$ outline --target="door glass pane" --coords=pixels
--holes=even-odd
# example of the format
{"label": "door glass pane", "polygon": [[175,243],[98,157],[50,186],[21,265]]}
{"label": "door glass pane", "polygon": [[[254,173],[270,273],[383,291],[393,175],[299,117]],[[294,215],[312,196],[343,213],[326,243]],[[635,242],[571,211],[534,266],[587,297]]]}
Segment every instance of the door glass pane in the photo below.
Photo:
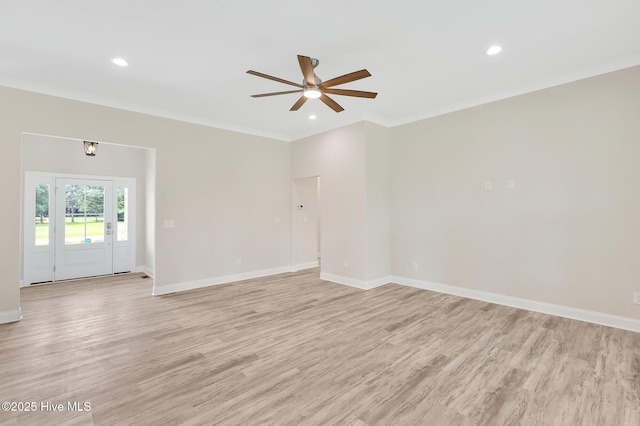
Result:
{"label": "door glass pane", "polygon": [[127,241],[128,239],[128,188],[117,188],[117,241]]}
{"label": "door glass pane", "polygon": [[83,213],[84,209],[84,186],[80,185],[65,185],[65,201],[66,205],[65,224],[65,245],[76,244],[84,244],[85,229],[84,228],[84,217]]}
{"label": "door glass pane", "polygon": [[35,211],[36,215],[35,222],[35,246],[49,246],[49,192],[50,188],[48,184],[37,184],[35,188],[36,199],[35,206],[36,206]]}
{"label": "door glass pane", "polygon": [[105,190],[103,186],[81,185],[65,185],[66,212],[65,223],[65,245],[80,244],[91,244],[104,242],[104,200]]}
{"label": "door glass pane", "polygon": [[105,188],[102,186],[93,186],[87,185],[85,191],[85,216],[86,230],[85,243],[88,244],[100,242],[104,242],[104,204]]}

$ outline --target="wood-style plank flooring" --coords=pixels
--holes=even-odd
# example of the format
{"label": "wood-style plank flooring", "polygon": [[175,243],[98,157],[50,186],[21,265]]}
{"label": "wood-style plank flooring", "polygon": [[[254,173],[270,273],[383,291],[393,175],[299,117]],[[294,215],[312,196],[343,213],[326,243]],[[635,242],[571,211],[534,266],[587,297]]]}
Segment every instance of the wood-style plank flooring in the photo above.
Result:
{"label": "wood-style plank flooring", "polygon": [[[352,425],[640,425],[640,334],[397,285],[364,291],[319,280],[317,269],[152,298],[152,281],[136,274],[32,287],[21,290],[23,321],[0,326],[0,401],[64,403],[64,412],[0,412],[0,424],[77,425],[265,424]],[[66,410],[67,401],[90,402],[92,411],[71,413]]]}

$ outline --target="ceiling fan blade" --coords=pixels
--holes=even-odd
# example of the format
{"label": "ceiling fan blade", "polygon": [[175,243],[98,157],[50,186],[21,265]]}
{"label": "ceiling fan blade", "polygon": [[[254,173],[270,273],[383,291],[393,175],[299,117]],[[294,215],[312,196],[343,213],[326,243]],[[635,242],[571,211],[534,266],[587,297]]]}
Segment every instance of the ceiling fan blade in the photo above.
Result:
{"label": "ceiling fan blade", "polygon": [[269,93],[251,95],[251,97],[255,98],[272,96],[288,94],[297,93],[301,93],[301,91],[299,90],[294,90],[290,91],[286,91]]}
{"label": "ceiling fan blade", "polygon": [[295,104],[291,107],[290,111],[297,111],[307,100],[308,99],[304,96],[301,96]]}
{"label": "ceiling fan blade", "polygon": [[319,99],[336,112],[340,112],[344,110],[344,108],[339,105],[339,104],[329,97],[323,93],[320,97]]}
{"label": "ceiling fan blade", "polygon": [[325,93],[337,95],[348,96],[367,98],[375,98],[377,95],[377,93],[364,91],[337,89],[327,88],[322,90]]}
{"label": "ceiling fan blade", "polygon": [[268,75],[256,71],[250,70],[246,73],[253,75],[264,78],[290,85],[301,88],[303,88],[304,87],[300,84],[292,82],[282,79]]}
{"label": "ceiling fan blade", "polygon": [[311,58],[306,56],[298,55],[298,59],[302,73],[306,82],[308,86],[312,86],[312,87],[316,85],[315,81],[315,77],[311,60]]}
{"label": "ceiling fan blade", "polygon": [[320,84],[319,87],[323,89],[343,84],[372,76],[366,69],[362,70],[358,71],[347,74],[331,79]]}

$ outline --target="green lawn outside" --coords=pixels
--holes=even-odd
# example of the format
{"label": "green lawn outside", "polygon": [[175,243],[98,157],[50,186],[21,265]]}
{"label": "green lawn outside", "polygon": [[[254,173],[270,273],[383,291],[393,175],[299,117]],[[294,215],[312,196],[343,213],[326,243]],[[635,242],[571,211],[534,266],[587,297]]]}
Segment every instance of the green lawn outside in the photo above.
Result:
{"label": "green lawn outside", "polygon": [[[93,218],[87,218],[86,225],[86,236],[85,233],[85,225],[84,218],[77,216],[72,224],[71,218],[66,218],[65,233],[65,239],[68,244],[82,244],[86,243],[86,239],[90,239],[94,242],[102,242],[104,239],[104,224],[101,218],[97,221]],[[45,218],[45,223],[41,224],[39,218],[36,218],[35,230],[36,246],[40,246],[47,245],[49,238],[49,231],[48,218]],[[125,231],[124,222],[119,222],[117,230]]]}

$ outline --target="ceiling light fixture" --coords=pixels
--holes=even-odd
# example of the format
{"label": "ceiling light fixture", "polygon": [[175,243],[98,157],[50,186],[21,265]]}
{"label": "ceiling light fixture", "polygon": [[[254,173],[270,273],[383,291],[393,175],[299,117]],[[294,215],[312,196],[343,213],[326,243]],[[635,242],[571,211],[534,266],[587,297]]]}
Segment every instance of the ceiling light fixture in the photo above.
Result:
{"label": "ceiling light fixture", "polygon": [[128,62],[122,58],[115,58],[111,59],[111,62],[119,66],[124,67],[128,66]]}
{"label": "ceiling light fixture", "polygon": [[313,120],[317,119],[317,116],[313,114],[311,116],[310,114],[308,118],[311,120]]}
{"label": "ceiling light fixture", "polygon": [[98,146],[98,142],[84,141],[84,151],[87,156],[95,156],[97,152]]}
{"label": "ceiling light fixture", "polygon": [[501,52],[502,51],[502,47],[497,45],[493,45],[484,52],[488,55],[495,55]]}
{"label": "ceiling light fixture", "polygon": [[321,91],[317,88],[313,87],[314,88],[306,88],[303,93],[303,95],[307,98],[311,99],[315,99],[320,98],[321,94],[322,95]]}

